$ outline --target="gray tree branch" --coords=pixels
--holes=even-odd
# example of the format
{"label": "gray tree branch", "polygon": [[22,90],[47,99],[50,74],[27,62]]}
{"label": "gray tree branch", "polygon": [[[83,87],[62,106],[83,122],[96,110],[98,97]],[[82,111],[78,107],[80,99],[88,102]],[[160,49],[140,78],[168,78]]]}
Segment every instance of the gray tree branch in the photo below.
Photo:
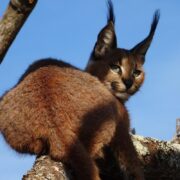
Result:
{"label": "gray tree branch", "polygon": [[70,175],[66,172],[64,165],[60,162],[56,162],[52,160],[51,159],[50,157],[46,156],[42,156],[38,158],[37,158],[33,167],[27,174],[23,176],[23,180],[48,180],[46,179],[53,180],[69,180]]}
{"label": "gray tree branch", "polygon": [[[180,178],[180,144],[175,144],[170,142],[160,141],[155,139],[140,137],[142,136],[133,135],[132,137],[143,167],[144,167],[144,169],[146,180],[160,180],[164,179],[171,180],[179,180]],[[47,179],[56,180],[68,180],[70,176],[71,172],[66,173],[66,171],[62,163],[60,162],[56,162],[52,160],[47,156],[42,156],[38,158],[37,159],[33,167],[23,178],[25,180],[43,180]]]}
{"label": "gray tree branch", "polygon": [[146,180],[154,180],[158,179],[159,180],[163,179],[172,180],[176,180],[180,179],[180,144],[176,144],[171,142],[161,141],[154,139],[150,138],[146,138],[139,136],[135,135],[137,136],[133,136],[133,141],[138,153],[144,168]]}
{"label": "gray tree branch", "polygon": [[7,52],[10,46],[18,33],[26,20],[32,11],[35,6],[37,2],[37,0],[10,0],[9,4],[1,20],[0,21],[0,64],[2,63],[3,59]]}

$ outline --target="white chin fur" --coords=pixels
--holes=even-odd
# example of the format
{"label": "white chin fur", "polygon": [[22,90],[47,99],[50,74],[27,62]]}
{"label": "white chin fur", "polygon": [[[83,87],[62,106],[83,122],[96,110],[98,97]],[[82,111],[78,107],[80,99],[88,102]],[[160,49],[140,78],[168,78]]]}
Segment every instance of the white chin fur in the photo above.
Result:
{"label": "white chin fur", "polygon": [[129,94],[125,93],[115,93],[115,96],[124,101],[128,100],[129,96]]}
{"label": "white chin fur", "polygon": [[113,94],[118,98],[123,101],[129,100],[128,99],[130,95],[124,92],[125,93],[115,92],[113,91],[115,90],[112,90],[111,84],[108,82],[103,83],[105,84],[105,85],[112,93]]}

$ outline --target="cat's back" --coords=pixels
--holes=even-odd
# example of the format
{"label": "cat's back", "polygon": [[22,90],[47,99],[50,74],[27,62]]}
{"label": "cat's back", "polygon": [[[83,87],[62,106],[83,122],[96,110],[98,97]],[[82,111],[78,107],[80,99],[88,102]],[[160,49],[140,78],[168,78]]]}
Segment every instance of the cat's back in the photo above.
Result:
{"label": "cat's back", "polygon": [[[26,76],[15,88],[21,88],[22,92],[28,92],[27,95],[31,95],[37,97],[45,98],[45,100],[49,100],[50,102],[61,101],[60,104],[65,103],[70,103],[71,105],[75,104],[75,106],[83,104],[85,108],[85,103],[89,104],[93,103],[96,104],[96,102],[112,100],[116,100],[100,81],[95,77],[72,66],[68,64],[61,61],[55,61],[51,60],[45,65],[39,67]],[[39,62],[36,63],[39,64]],[[42,61],[45,62],[47,61]]]}
{"label": "cat's back", "polygon": [[2,98],[0,102],[0,118],[1,126],[3,120],[7,126],[7,123],[16,120],[18,124],[25,122],[28,126],[33,124],[30,122],[35,120],[43,124],[43,119],[52,119],[57,122],[61,123],[60,119],[61,120],[69,118],[77,121],[83,118],[89,113],[91,114],[95,114],[98,116],[103,114],[107,115],[112,113],[112,111],[116,105],[116,100],[106,88],[94,77],[73,67],[72,66],[62,62],[57,62],[56,61],[48,61],[44,61],[38,62],[27,70],[28,71],[14,88],[5,94]]}

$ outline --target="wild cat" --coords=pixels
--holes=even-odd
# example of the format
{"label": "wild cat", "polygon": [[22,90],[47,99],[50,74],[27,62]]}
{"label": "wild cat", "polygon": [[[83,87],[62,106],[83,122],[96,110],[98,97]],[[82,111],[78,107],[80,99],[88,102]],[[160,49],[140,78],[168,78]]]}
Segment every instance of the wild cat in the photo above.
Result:
{"label": "wild cat", "polygon": [[66,164],[71,166],[74,170],[76,179],[96,180],[100,179],[98,167],[94,161],[103,153],[102,151],[105,146],[110,146],[119,163],[124,165],[127,170],[131,174],[138,180],[144,179],[143,174],[138,157],[129,134],[129,116],[124,103],[129,97],[137,91],[143,82],[144,78],[143,65],[146,52],[152,40],[159,18],[159,12],[155,13],[150,32],[147,38],[130,50],[121,49],[117,48],[116,35],[114,29],[114,16],[112,3],[109,0],[109,10],[108,23],[100,32],[88,65],[86,71],[92,74],[92,76],[64,62],[53,59],[40,60],[31,65],[20,79],[17,85],[3,95],[0,101],[0,130],[8,144],[14,149],[19,152],[39,155],[46,154],[50,155],[52,159],[64,162]]}
{"label": "wild cat", "polygon": [[100,32],[98,35],[97,41],[91,54],[89,62],[86,68],[86,72],[88,72],[99,79],[112,93],[114,95],[122,102],[127,101],[130,96],[137,92],[142,85],[145,77],[145,73],[143,69],[143,65],[145,61],[145,56],[149,47],[151,43],[159,20],[160,13],[158,9],[154,14],[153,20],[150,31],[147,37],[141,42],[136,45],[130,50],[119,48],[117,46],[117,41],[114,24],[115,24],[115,18],[114,13],[113,6],[111,1],[109,1],[109,14],[107,24]]}

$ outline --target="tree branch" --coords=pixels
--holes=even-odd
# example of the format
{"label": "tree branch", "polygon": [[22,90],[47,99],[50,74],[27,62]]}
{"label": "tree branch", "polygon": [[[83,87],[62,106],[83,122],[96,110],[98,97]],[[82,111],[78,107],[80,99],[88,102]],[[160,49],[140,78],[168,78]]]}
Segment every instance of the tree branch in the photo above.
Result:
{"label": "tree branch", "polygon": [[[170,142],[160,141],[155,139],[140,137],[142,136],[132,135],[133,141],[138,153],[141,160],[142,165],[144,169],[146,180],[153,180],[157,179],[162,180],[160,179],[176,180],[180,179],[180,144],[174,144]],[[23,178],[25,180],[37,180],[41,179],[41,180],[45,179],[60,180],[68,180],[70,176],[70,172],[67,173],[68,175],[65,174],[66,170],[61,162],[56,162],[52,160],[47,156],[41,156],[41,157],[37,159],[33,167]]]}
{"label": "tree branch", "polygon": [[68,180],[70,176],[70,174],[66,173],[66,171],[64,165],[60,162],[56,162],[52,160],[51,159],[50,157],[46,156],[42,156],[38,158],[37,158],[35,163],[33,167],[27,174],[23,176],[23,180],[41,180],[45,179],[56,180]]}
{"label": "tree branch", "polygon": [[11,0],[0,22],[0,64],[2,63],[3,59],[7,52],[10,46],[18,33],[26,20],[32,11],[35,6],[37,2],[37,0]]}
{"label": "tree branch", "polygon": [[145,138],[135,135],[137,136],[133,136],[133,141],[141,160],[143,167],[144,167],[146,180],[164,179],[173,180],[180,179],[180,144],[176,144],[169,142],[156,140],[156,139],[149,138]]}

